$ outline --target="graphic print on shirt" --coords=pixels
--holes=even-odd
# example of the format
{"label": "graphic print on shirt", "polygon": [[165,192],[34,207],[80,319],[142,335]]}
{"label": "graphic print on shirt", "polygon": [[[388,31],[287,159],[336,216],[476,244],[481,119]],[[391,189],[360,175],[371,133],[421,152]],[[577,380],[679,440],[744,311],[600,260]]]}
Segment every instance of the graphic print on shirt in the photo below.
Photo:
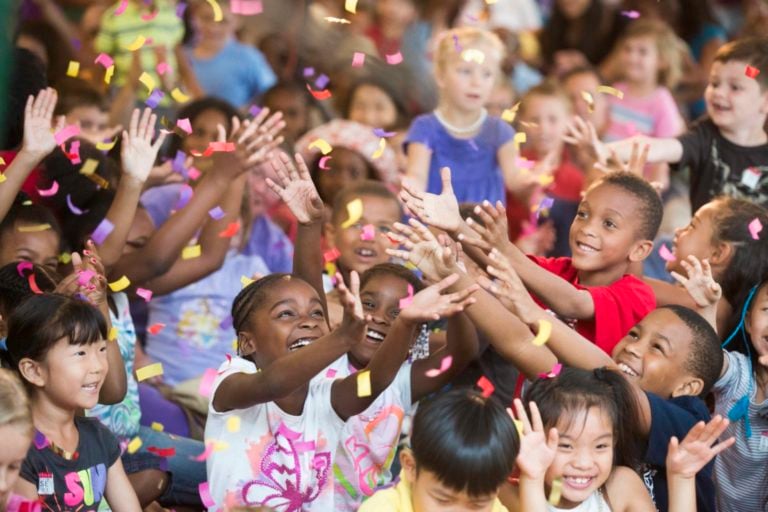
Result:
{"label": "graphic print on shirt", "polygon": [[[103,497],[106,486],[107,476],[107,467],[101,463],[86,469],[66,473],[63,478],[66,489],[55,489],[53,472],[43,471],[38,473],[38,493],[46,502],[47,510],[86,512],[93,509],[86,508],[99,503]],[[59,495],[63,500],[63,508],[59,501]],[[53,504],[57,509],[51,508]]]}
{"label": "graphic print on shirt", "polygon": [[193,299],[181,305],[176,335],[189,346],[199,349],[207,350],[216,346],[219,340],[221,319],[226,317],[229,312],[216,307],[207,299]]}
{"label": "graphic print on shirt", "polygon": [[709,192],[711,197],[722,195],[751,200],[763,206],[768,206],[768,166],[764,165],[754,166],[744,169],[734,169],[720,158],[716,140],[711,148],[711,162],[716,171]]}

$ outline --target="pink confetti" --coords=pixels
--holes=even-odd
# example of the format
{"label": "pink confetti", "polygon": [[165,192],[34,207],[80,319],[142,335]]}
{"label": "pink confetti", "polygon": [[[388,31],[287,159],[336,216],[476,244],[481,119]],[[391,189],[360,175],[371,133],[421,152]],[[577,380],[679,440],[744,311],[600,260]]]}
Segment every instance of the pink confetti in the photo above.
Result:
{"label": "pink confetti", "polygon": [[120,4],[114,12],[113,14],[114,16],[118,16],[122,14],[126,9],[128,5],[128,0],[121,0]]}
{"label": "pink confetti", "polygon": [[214,151],[212,152],[233,152],[236,148],[234,142],[215,142],[211,142],[208,147]]}
{"label": "pink confetti", "polygon": [[66,198],[66,202],[69,209],[74,215],[81,215],[90,210],[83,210],[79,208],[72,203],[71,195],[67,194]]}
{"label": "pink confetti", "polygon": [[363,240],[375,240],[375,227],[371,224],[367,224],[363,226],[360,238]]}
{"label": "pink confetti", "polygon": [[755,241],[760,239],[759,233],[763,230],[763,226],[759,218],[755,218],[749,223],[748,228],[751,236]]}
{"label": "pink confetti", "polygon": [[47,189],[37,189],[38,194],[42,197],[49,197],[53,196],[57,193],[59,189],[59,183],[54,179],[52,185]]}
{"label": "pink confetti", "polygon": [[201,482],[198,488],[200,497],[202,502],[205,507],[212,508],[216,505],[210,494],[209,486],[208,482]]}
{"label": "pink confetti", "polygon": [[660,248],[658,252],[659,256],[665,261],[674,261],[677,259],[667,246],[663,244]]}
{"label": "pink confetti", "polygon": [[550,371],[551,372],[545,373],[541,373],[537,376],[540,378],[552,378],[556,377],[560,374],[563,365],[560,363],[556,363]]}
{"label": "pink confetti", "polygon": [[114,224],[106,218],[104,218],[97,227],[91,235],[91,239],[98,245],[102,245],[104,241],[114,229]]}
{"label": "pink confetti", "polygon": [[450,368],[452,364],[452,356],[448,355],[442,359],[439,369],[430,369],[425,372],[425,376],[432,378],[439,376]]}
{"label": "pink confetti", "polygon": [[155,335],[159,334],[166,326],[166,324],[162,323],[155,323],[146,328],[148,329],[147,330],[150,334]]}
{"label": "pink confetti", "polygon": [[158,75],[162,76],[167,72],[169,71],[170,67],[168,63],[166,62],[161,62],[157,64],[156,69]]}
{"label": "pink confetti", "polygon": [[24,273],[22,273],[26,270],[32,270],[33,268],[33,263],[28,261],[23,261],[17,264],[17,271],[19,275],[19,276],[24,277]]}
{"label": "pink confetti", "polygon": [[80,127],[74,124],[65,127],[58,132],[54,134],[55,141],[57,145],[61,145],[68,140],[80,134]]}
{"label": "pink confetti", "polygon": [[219,205],[208,211],[209,216],[214,219],[218,220],[222,219],[225,215],[225,213]]}
{"label": "pink confetti", "polygon": [[331,379],[335,378],[337,371],[334,369],[328,369],[326,373],[325,377]]}
{"label": "pink confetti", "polygon": [[517,157],[516,164],[518,168],[525,169],[532,169],[535,165],[535,161],[529,160],[525,158],[521,157]]}
{"label": "pink confetti", "polygon": [[493,393],[495,389],[494,385],[484,376],[481,376],[479,380],[477,381],[476,385],[481,388],[482,392],[482,396],[486,397],[486,398],[490,397]]}
{"label": "pink confetti", "polygon": [[231,9],[232,13],[249,16],[259,14],[263,11],[263,8],[261,0],[233,0],[231,4]]}
{"label": "pink confetti", "polygon": [[177,120],[176,126],[180,128],[180,129],[188,134],[192,134],[192,129],[191,124],[189,118],[185,118]]}
{"label": "pink confetti", "polygon": [[352,67],[361,67],[364,65],[366,54],[361,52],[354,52],[353,57],[352,63]]}
{"label": "pink confetti", "polygon": [[413,299],[413,292],[414,292],[412,284],[408,284],[408,296],[399,300],[399,309],[404,309],[408,307],[412,303]]}
{"label": "pink confetti", "polygon": [[93,270],[87,269],[79,272],[78,275],[77,281],[80,286],[85,286],[90,282],[91,278],[97,274]]}
{"label": "pink confetti", "polygon": [[194,167],[190,167],[188,170],[188,175],[192,180],[196,180],[200,177],[202,173],[198,169]]}
{"label": "pink confetti", "polygon": [[66,156],[74,166],[81,163],[80,152],[80,142],[81,141],[77,140],[72,142],[71,146],[69,151],[64,151]]}
{"label": "pink confetti", "polygon": [[153,20],[157,15],[159,11],[159,9],[149,13],[145,13],[140,16],[141,19],[146,22],[149,21]]}
{"label": "pink confetti", "polygon": [[340,252],[338,248],[334,248],[329,250],[328,250],[323,253],[323,257],[324,263],[326,263],[334,261],[339,258],[340,254]]}
{"label": "pink confetti", "polygon": [[206,398],[210,398],[213,384],[217,376],[217,370],[208,367],[205,371],[201,379],[200,384],[198,390],[198,394]]}
{"label": "pink confetti", "polygon": [[331,168],[327,166],[327,162],[333,157],[327,155],[322,157],[319,161],[318,166],[321,170],[328,170]]}
{"label": "pink confetti", "polygon": [[395,65],[400,64],[403,60],[402,54],[399,51],[393,54],[389,54],[385,55],[385,57],[387,64],[391,65]]}
{"label": "pink confetti", "polygon": [[153,293],[151,290],[142,288],[137,288],[136,291],[136,295],[140,297],[146,301],[144,302],[148,302],[151,300]]}
{"label": "pink confetti", "polygon": [[94,62],[101,65],[105,68],[108,68],[114,64],[113,58],[109,55],[105,53],[100,53],[96,58]]}
{"label": "pink confetti", "polygon": [[635,19],[639,18],[641,14],[638,11],[634,10],[624,10],[626,11],[621,11],[621,15],[631,19]]}

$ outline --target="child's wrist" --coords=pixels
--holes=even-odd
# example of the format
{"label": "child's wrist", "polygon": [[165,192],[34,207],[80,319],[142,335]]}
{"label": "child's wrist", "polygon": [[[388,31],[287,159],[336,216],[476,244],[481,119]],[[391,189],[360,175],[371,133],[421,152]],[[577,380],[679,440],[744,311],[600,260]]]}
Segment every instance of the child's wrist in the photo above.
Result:
{"label": "child's wrist", "polygon": [[14,160],[15,163],[17,161],[30,169],[27,169],[30,171],[40,163],[45,157],[48,153],[43,153],[35,152],[23,146],[20,151],[19,151]]}

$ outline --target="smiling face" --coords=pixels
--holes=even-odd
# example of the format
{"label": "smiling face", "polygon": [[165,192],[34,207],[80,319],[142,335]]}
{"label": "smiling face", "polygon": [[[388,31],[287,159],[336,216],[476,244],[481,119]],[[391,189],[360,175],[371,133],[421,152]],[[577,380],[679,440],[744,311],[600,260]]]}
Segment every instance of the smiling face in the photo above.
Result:
{"label": "smiling face", "polygon": [[20,228],[32,227],[32,223],[18,222],[11,229],[0,234],[0,266],[16,261],[26,261],[55,270],[57,266],[60,241],[58,234],[51,229],[40,231],[20,231]]}
{"label": "smiling face", "polygon": [[0,439],[2,439],[2,450],[0,450],[0,508],[4,509],[9,495],[18,479],[21,466],[25,458],[32,439],[29,428],[23,428],[19,425],[11,424],[0,426]]}
{"label": "smiling face", "polygon": [[726,133],[731,133],[737,130],[742,130],[746,127],[752,127],[757,130],[761,130],[768,110],[768,91],[762,91],[757,81],[745,75],[746,62],[740,61],[733,61],[725,62],[715,61],[711,67],[709,81],[705,91],[705,97],[707,112],[715,125],[722,131]]}
{"label": "smiling face", "polygon": [[369,126],[377,128],[389,129],[393,128],[397,121],[398,112],[395,104],[387,93],[382,89],[371,84],[363,84],[356,88],[354,92],[350,103],[348,116],[350,120]]}
{"label": "smiling face", "polygon": [[561,501],[558,506],[564,508],[572,508],[584,501],[607,481],[612,471],[614,456],[614,429],[609,415],[601,408],[593,407],[586,411],[582,411],[573,418],[561,419],[556,427],[559,434],[559,439],[556,457],[545,473],[545,482],[548,492],[554,480],[561,479],[562,483]]}
{"label": "smiling face", "polygon": [[625,39],[621,47],[621,58],[623,66],[623,71],[625,79],[631,83],[637,83],[644,84],[650,81],[656,82],[660,65],[660,59],[658,49],[654,38],[650,36],[638,36]]}
{"label": "smiling face", "polygon": [[768,285],[763,285],[756,293],[751,307],[745,322],[745,328],[749,335],[758,357],[762,357],[768,355]]}
{"label": "smiling face", "polygon": [[218,136],[218,131],[217,126],[220,124],[226,128],[229,122],[224,113],[215,109],[208,109],[197,115],[191,123],[192,133],[183,138],[182,147],[183,151],[189,154],[189,151],[204,152],[210,143],[216,141]]}
{"label": "smiling face", "polygon": [[66,114],[66,125],[79,124],[81,131],[85,136],[89,136],[96,137],[109,127],[109,113],[100,109],[96,106],[90,105],[82,105],[74,108]]}
{"label": "smiling face", "polygon": [[691,377],[685,369],[689,358],[692,333],[685,323],[672,311],[665,309],[657,309],[650,313],[629,331],[613,350],[612,357],[621,372],[631,381],[645,391],[654,393],[664,398],[669,398]]}
{"label": "smiling face", "polygon": [[527,138],[526,147],[533,149],[538,155],[543,156],[548,152],[563,145],[562,138],[565,134],[571,113],[570,106],[564,97],[537,94],[526,96],[525,105],[519,119],[527,125],[525,131]]}
{"label": "smiling face", "polygon": [[322,304],[315,290],[303,280],[286,277],[271,286],[267,292],[268,296],[257,309],[249,315],[247,331],[238,333],[241,350],[245,356],[250,356],[258,368],[266,368],[273,362],[294,350],[300,349],[310,344],[315,340],[327,334],[328,330]]}
{"label": "smiling face", "polygon": [[[454,51],[448,59],[437,68],[436,79],[442,101],[461,112],[477,112],[488,102],[496,77],[499,72],[500,59],[496,51],[487,44],[478,44],[470,47],[464,47],[461,55]],[[462,56],[472,55],[467,50],[476,50],[482,53],[483,59],[467,59]]]}
{"label": "smiling face", "polygon": [[701,260],[710,258],[716,249],[714,242],[715,228],[715,218],[720,204],[716,201],[712,201],[699,208],[687,226],[675,230],[672,252],[676,259],[666,262],[666,269],[670,272],[674,271],[687,276],[685,269],[680,265],[680,261],[684,261],[690,254]]}

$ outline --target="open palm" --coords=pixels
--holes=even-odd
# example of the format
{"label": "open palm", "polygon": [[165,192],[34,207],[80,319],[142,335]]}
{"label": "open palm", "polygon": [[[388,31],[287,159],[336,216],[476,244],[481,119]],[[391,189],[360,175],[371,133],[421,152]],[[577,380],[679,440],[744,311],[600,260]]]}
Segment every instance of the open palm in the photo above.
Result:
{"label": "open palm", "polygon": [[532,479],[543,478],[546,471],[553,461],[556,455],[558,440],[558,431],[552,427],[547,434],[544,429],[540,414],[535,402],[529,402],[531,414],[530,420],[520,399],[514,399],[514,406],[521,425],[520,448],[516,462],[522,476]]}
{"label": "open palm", "polygon": [[707,423],[700,422],[692,428],[681,443],[675,436],[670,441],[666,464],[668,474],[676,474],[688,478],[692,478],[711,460],[718,454],[732,445],[736,440],[732,437],[718,443],[714,444],[729,425],[729,421],[718,415]]}
{"label": "open palm", "polygon": [[296,165],[293,164],[288,156],[281,152],[278,158],[272,159],[272,164],[277,176],[278,183],[267,177],[266,181],[271,190],[276,193],[296,217],[299,223],[305,224],[322,220],[324,211],[324,206],[315,186],[311,179],[309,171],[303,159],[299,154],[295,156]]}
{"label": "open palm", "polygon": [[404,180],[400,197],[409,209],[425,223],[446,231],[455,231],[460,227],[461,219],[458,201],[453,191],[451,179],[451,172],[449,168],[445,167],[441,169],[442,191],[440,195],[420,191]]}
{"label": "open palm", "polygon": [[[24,127],[23,150],[37,158],[41,159],[48,155],[57,146],[52,125],[53,114],[57,101],[57,92],[51,88],[43,89],[36,97],[29,96],[25,109]],[[64,127],[64,119],[60,117],[55,128],[56,132]]]}
{"label": "open palm", "polygon": [[453,274],[438,282],[420,291],[413,297],[411,303],[400,312],[400,318],[417,322],[427,322],[451,316],[461,311],[475,300],[470,295],[478,288],[474,286],[454,293],[443,293],[458,280],[460,276]]}
{"label": "open palm", "polygon": [[434,282],[441,280],[458,270],[458,266],[455,256],[449,248],[442,246],[428,228],[414,219],[409,220],[410,227],[400,223],[394,223],[394,232],[388,235],[400,244],[405,249],[387,249],[387,253],[391,256],[403,259],[410,262],[422,271],[427,279]]}
{"label": "open palm", "polygon": [[157,140],[152,144],[157,116],[147,107],[143,113],[138,109],[134,109],[129,126],[129,130],[123,132],[123,140],[121,152],[121,158],[124,172],[138,181],[144,184],[152,170],[158,151],[165,139],[165,134],[161,133]]}

